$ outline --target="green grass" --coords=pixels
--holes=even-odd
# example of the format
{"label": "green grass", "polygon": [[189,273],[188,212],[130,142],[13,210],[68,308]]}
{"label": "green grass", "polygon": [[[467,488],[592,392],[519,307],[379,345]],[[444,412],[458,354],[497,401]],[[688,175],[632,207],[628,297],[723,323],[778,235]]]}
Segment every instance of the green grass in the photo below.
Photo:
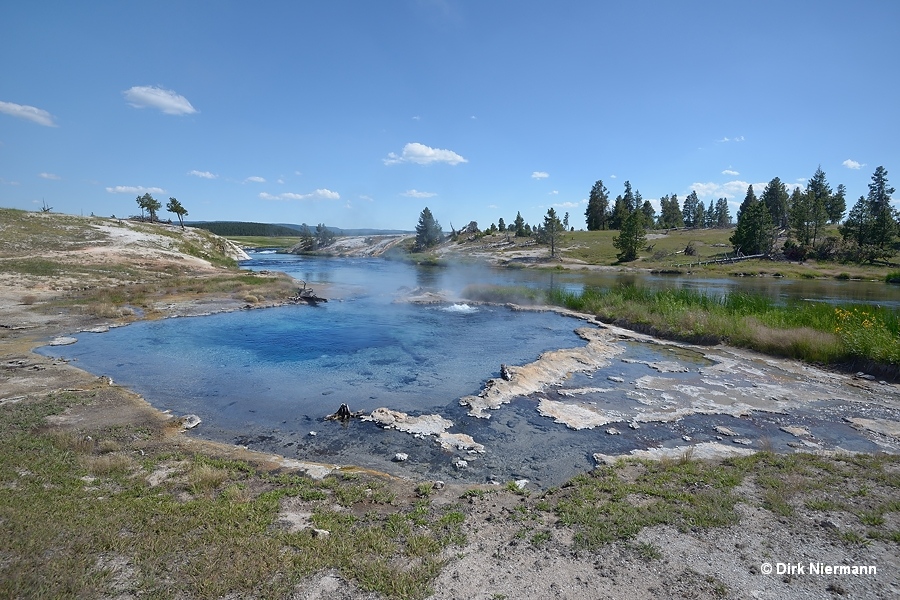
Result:
{"label": "green grass", "polygon": [[257,248],[271,248],[284,249],[289,248],[299,243],[301,239],[299,236],[293,237],[274,237],[252,236],[224,236],[228,239],[244,247]]}
{"label": "green grass", "polygon": [[[336,569],[363,589],[395,598],[423,598],[441,566],[443,548],[464,543],[464,513],[453,508],[434,509],[427,500],[399,506],[380,480],[338,475],[319,481],[293,475],[269,475],[239,461],[217,459],[202,455],[171,455],[154,445],[155,432],[121,426],[92,432],[90,440],[81,432],[61,432],[45,428],[44,417],[92,400],[86,396],[67,394],[2,407],[0,414],[0,576],[0,597],[83,598],[111,597],[126,592],[147,598],[168,598],[191,589],[191,598],[219,598],[227,596],[287,597],[300,579],[324,569]],[[291,533],[275,525],[281,498],[296,497],[310,504],[314,526],[331,534],[317,538],[309,529]],[[178,464],[177,471],[157,487],[149,488],[146,477],[160,466]]]}
{"label": "green grass", "polygon": [[[900,312],[877,306],[858,306],[836,307],[830,304],[798,301],[780,305],[762,296],[739,293],[718,297],[691,290],[680,289],[658,290],[625,286],[607,290],[589,288],[578,294],[557,289],[547,292],[547,302],[577,311],[596,315],[599,319],[662,337],[700,343],[724,342],[770,354],[826,364],[871,363],[884,366],[890,373],[900,368]],[[502,292],[494,291],[494,297],[503,297]]]}
{"label": "green grass", "polygon": [[[900,532],[893,528],[900,505],[900,456],[860,455],[832,458],[801,454],[782,455],[766,452],[716,463],[683,458],[658,462],[626,461],[596,469],[535,497],[513,495],[503,489],[466,492],[459,504],[433,503],[416,493],[420,486],[406,482],[402,500],[380,479],[350,471],[318,481],[294,474],[261,472],[246,462],[172,449],[151,426],[103,426],[91,431],[47,428],[45,417],[94,401],[93,392],[73,392],[5,405],[0,412],[0,597],[97,598],[127,595],[167,599],[189,589],[191,598],[254,597],[289,598],[299,580],[330,568],[363,589],[392,598],[425,598],[443,565],[446,550],[465,546],[469,504],[507,504],[513,508],[500,512],[517,525],[515,537],[535,547],[561,544],[560,528],[574,529],[576,550],[601,551],[605,544],[631,540],[645,527],[664,524],[689,532],[739,523],[738,502],[750,502],[784,519],[816,519],[821,511],[850,513],[851,518],[840,517],[843,526],[828,533],[835,543],[859,546],[877,540],[900,545]],[[310,512],[313,527],[329,532],[324,537],[308,529],[289,531],[276,524],[280,504],[288,498]],[[644,560],[658,560],[666,551],[644,542],[631,547]],[[146,476],[162,467],[174,469],[168,478],[151,488]],[[757,499],[737,495],[736,488],[749,481],[759,491]]]}

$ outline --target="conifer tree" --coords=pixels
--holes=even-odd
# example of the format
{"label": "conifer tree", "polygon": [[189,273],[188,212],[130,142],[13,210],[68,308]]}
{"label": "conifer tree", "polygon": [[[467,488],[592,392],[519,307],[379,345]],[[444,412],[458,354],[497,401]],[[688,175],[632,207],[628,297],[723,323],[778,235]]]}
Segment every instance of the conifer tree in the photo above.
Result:
{"label": "conifer tree", "polygon": [[638,210],[632,212],[624,221],[620,234],[613,238],[613,244],[615,248],[619,250],[617,257],[620,262],[626,262],[631,261],[637,258],[639,249],[645,245],[646,241],[646,234],[644,228],[644,216],[642,211]]}
{"label": "conifer tree", "polygon": [[591,189],[585,214],[587,227],[588,231],[603,230],[608,229],[609,211],[609,194],[602,181],[603,180],[597,180]]}

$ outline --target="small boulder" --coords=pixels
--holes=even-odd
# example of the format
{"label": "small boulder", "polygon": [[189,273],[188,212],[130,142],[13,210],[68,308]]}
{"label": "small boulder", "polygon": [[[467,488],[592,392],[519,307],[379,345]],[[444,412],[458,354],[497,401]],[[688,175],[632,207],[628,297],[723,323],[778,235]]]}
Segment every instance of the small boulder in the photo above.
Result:
{"label": "small boulder", "polygon": [[409,457],[406,453],[399,452],[394,455],[393,460],[395,462],[403,462],[407,461]]}

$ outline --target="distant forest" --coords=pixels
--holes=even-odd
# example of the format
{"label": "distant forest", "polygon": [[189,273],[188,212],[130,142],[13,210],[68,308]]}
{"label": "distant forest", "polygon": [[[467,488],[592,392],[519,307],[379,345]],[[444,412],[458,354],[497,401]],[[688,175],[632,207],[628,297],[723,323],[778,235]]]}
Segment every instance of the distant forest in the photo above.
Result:
{"label": "distant forest", "polygon": [[286,226],[270,224],[250,222],[214,221],[216,222],[195,222],[190,224],[191,226],[204,229],[221,236],[250,236],[273,237],[297,237],[301,234],[298,230]]}

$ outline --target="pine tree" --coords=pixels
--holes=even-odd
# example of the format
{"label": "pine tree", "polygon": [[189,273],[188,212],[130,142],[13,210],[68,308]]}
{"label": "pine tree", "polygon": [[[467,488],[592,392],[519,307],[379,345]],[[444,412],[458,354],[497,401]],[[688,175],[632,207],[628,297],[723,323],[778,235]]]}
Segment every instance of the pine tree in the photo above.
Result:
{"label": "pine tree", "polygon": [[644,216],[642,211],[636,210],[631,213],[624,221],[620,234],[613,238],[613,244],[615,248],[619,250],[617,257],[620,262],[627,262],[636,259],[638,255],[638,250],[646,244],[646,234],[644,228]]}
{"label": "pine tree", "polygon": [[744,199],[739,207],[737,214],[737,219],[739,223],[742,214],[750,205],[755,203],[758,201],[755,195],[752,184],[748,188]]}
{"label": "pine tree", "polygon": [[711,198],[709,204],[705,212],[705,219],[704,226],[708,228],[716,227],[716,209],[714,203]]}
{"label": "pine tree", "polygon": [[540,228],[539,241],[550,244],[551,250],[551,257],[555,257],[558,245],[565,227],[560,221],[554,209],[551,206],[548,210],[543,222],[543,227]]}
{"label": "pine tree", "polygon": [[832,191],[820,166],[815,173],[813,177],[808,183],[807,187],[808,201],[806,206],[808,207],[807,218],[808,225],[811,229],[811,244],[815,246],[828,218],[826,207],[831,201]]}
{"label": "pine tree", "polygon": [[730,241],[736,250],[746,255],[765,254],[771,251],[772,245],[774,240],[771,216],[765,204],[759,201],[748,192],[748,197],[742,207],[735,232],[730,236]]}
{"label": "pine tree", "polygon": [[503,218],[501,216],[498,221],[498,228],[501,233],[505,233],[507,231],[505,222]]}
{"label": "pine tree", "polygon": [[609,229],[621,230],[630,213],[628,209],[626,200],[621,196],[617,196],[615,202],[611,217],[609,221]]}
{"label": "pine tree", "polygon": [[416,232],[415,245],[417,250],[421,251],[437,245],[441,241],[442,233],[440,225],[434,218],[428,207],[425,207],[421,213],[419,220],[416,226]]}
{"label": "pine tree", "polygon": [[876,246],[880,254],[886,256],[890,255],[889,249],[892,244],[898,228],[897,218],[890,202],[895,189],[889,186],[887,178],[887,172],[883,166],[878,166],[871,179],[867,201],[869,205],[869,210],[874,220],[871,232],[871,243]]}
{"label": "pine tree", "polygon": [[184,230],[184,224],[183,217],[188,215],[188,212],[178,200],[174,197],[170,197],[169,201],[166,206],[167,211],[176,214],[182,229]]}
{"label": "pine tree", "polygon": [[789,221],[788,205],[790,197],[785,185],[778,177],[774,177],[767,185],[764,190],[760,199],[766,206],[769,211],[774,226],[778,228],[787,228]]}
{"label": "pine tree", "polygon": [[727,199],[723,197],[718,199],[716,202],[715,211],[715,226],[719,228],[728,228],[731,224],[731,217]]}
{"label": "pine tree", "polygon": [[650,201],[648,199],[642,203],[641,210],[644,216],[644,221],[645,225],[651,227],[656,221],[656,213],[655,209]]}
{"label": "pine tree", "polygon": [[638,207],[632,188],[630,181],[626,181],[624,185],[625,189],[624,193],[622,197],[628,214],[634,212]]}
{"label": "pine tree", "polygon": [[835,224],[840,222],[843,218],[846,208],[846,189],[843,184],[839,184],[837,190],[829,199],[826,203],[825,210],[830,224]]}
{"label": "pine tree", "polygon": [[587,208],[585,214],[587,227],[588,231],[603,230],[608,228],[609,210],[609,194],[602,181],[598,179],[593,186],[590,192]]}
{"label": "pine tree", "polygon": [[697,226],[697,208],[699,203],[699,199],[695,191],[692,191],[684,200],[682,211],[682,219],[685,227],[693,228]]}
{"label": "pine tree", "polygon": [[515,221],[514,219],[515,235],[517,237],[523,237],[527,236],[524,219],[518,211]]}

